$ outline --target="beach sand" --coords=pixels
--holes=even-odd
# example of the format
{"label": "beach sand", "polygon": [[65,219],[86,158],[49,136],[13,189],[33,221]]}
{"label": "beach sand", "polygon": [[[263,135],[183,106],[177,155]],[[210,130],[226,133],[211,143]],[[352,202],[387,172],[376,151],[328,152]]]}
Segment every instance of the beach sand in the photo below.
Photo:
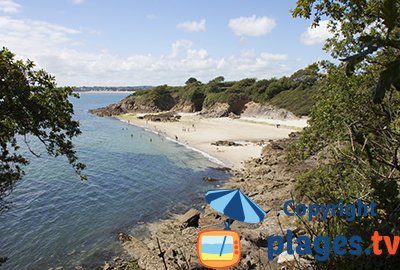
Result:
{"label": "beach sand", "polygon": [[[276,120],[255,118],[237,119],[232,119],[227,117],[219,118],[204,118],[198,114],[180,113],[181,119],[175,122],[155,122],[138,119],[136,115],[121,115],[116,117],[131,124],[143,127],[159,133],[165,136],[175,140],[179,143],[184,144],[205,153],[210,156],[215,158],[222,165],[236,170],[242,166],[243,161],[260,156],[263,147],[268,141],[287,137],[289,133],[299,130],[306,125],[305,119],[283,121],[279,120],[280,127],[276,126]],[[210,144],[219,141],[232,141],[242,146],[217,146]]]}

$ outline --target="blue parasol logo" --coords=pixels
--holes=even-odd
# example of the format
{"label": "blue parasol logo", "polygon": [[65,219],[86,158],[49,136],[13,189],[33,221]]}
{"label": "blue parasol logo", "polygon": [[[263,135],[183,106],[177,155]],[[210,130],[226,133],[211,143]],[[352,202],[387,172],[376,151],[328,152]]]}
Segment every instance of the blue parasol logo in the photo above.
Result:
{"label": "blue parasol logo", "polygon": [[[220,189],[218,190],[209,190],[205,195],[206,200],[213,209],[227,216],[229,220],[224,222],[225,227],[223,231],[203,231],[199,234],[197,246],[198,256],[201,263],[206,267],[221,268],[231,267],[238,264],[240,260],[240,237],[238,233],[230,230],[230,226],[234,219],[236,220],[248,223],[258,223],[263,220],[267,213],[258,205],[246,195],[238,189]],[[213,251],[211,252],[209,241],[214,241]],[[236,244],[232,245],[232,240]]]}
{"label": "blue parasol logo", "polygon": [[246,195],[238,189],[225,189],[221,190],[211,190],[206,193],[205,197],[207,201],[213,209],[227,216],[231,219],[240,221],[248,223],[258,223],[262,221],[266,215],[266,212]]}

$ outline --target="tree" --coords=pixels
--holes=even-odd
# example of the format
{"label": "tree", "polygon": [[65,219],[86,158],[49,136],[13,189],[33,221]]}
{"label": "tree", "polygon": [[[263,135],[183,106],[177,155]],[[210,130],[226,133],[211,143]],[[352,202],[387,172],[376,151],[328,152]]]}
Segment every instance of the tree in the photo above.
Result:
{"label": "tree", "polygon": [[202,83],[195,78],[194,77],[190,77],[185,83],[185,85],[189,86],[192,85],[201,85]]}
{"label": "tree", "polygon": [[225,79],[223,76],[219,76],[209,81],[209,83],[218,83],[216,84],[222,83],[226,80]]}
{"label": "tree", "polygon": [[298,0],[296,8],[292,11],[293,17],[303,17],[308,19],[313,17],[313,26],[317,26],[323,17],[330,19],[329,26],[330,31],[334,34],[333,37],[328,39],[325,45],[325,49],[331,52],[333,57],[339,58],[347,63],[346,71],[349,76],[356,71],[365,71],[365,68],[372,64],[379,70],[380,74],[379,79],[373,88],[373,94],[374,102],[378,103],[382,102],[386,92],[393,88],[400,90],[400,1],[396,0],[350,0],[346,1],[342,0]]}
{"label": "tree", "polygon": [[[399,184],[400,174],[399,156],[400,142],[400,93],[398,92],[400,83],[399,0],[299,0],[292,15],[309,18],[313,15],[314,25],[318,24],[323,16],[331,19],[329,27],[335,35],[325,43],[325,49],[331,52],[334,57],[339,58],[346,63],[336,66],[328,65],[326,77],[319,83],[319,91],[315,97],[316,103],[310,115],[309,126],[303,131],[299,140],[292,148],[292,156],[303,160],[315,154],[319,161],[316,168],[310,170],[298,177],[296,191],[298,196],[316,203],[336,202],[342,200],[346,203],[353,203],[359,199],[367,203],[374,199],[379,210],[376,216],[357,217],[352,223],[336,216],[324,221],[318,220],[314,223],[305,223],[313,237],[323,234],[332,237],[339,235],[359,235],[365,240],[361,245],[362,250],[369,248],[371,235],[375,231],[393,238],[399,234],[400,214],[400,188]],[[332,253],[330,259],[325,263],[316,263],[316,269],[400,269],[400,256],[391,256],[384,248],[382,256],[366,255],[353,256],[349,255],[339,256]],[[374,95],[372,100],[369,96],[372,88]]]}
{"label": "tree", "polygon": [[23,144],[35,156],[40,156],[32,150],[29,144],[30,138],[35,138],[41,142],[50,156],[66,156],[78,175],[83,179],[82,171],[85,166],[79,162],[71,139],[80,134],[79,123],[72,118],[73,112],[73,105],[68,101],[69,96],[78,97],[70,87],[57,88],[55,78],[43,70],[35,70],[33,61],[24,62],[20,60],[15,60],[15,55],[5,48],[0,51],[0,150],[0,211],[4,209],[6,205],[4,199],[24,173],[21,166],[29,163],[28,158],[20,153],[20,148]]}

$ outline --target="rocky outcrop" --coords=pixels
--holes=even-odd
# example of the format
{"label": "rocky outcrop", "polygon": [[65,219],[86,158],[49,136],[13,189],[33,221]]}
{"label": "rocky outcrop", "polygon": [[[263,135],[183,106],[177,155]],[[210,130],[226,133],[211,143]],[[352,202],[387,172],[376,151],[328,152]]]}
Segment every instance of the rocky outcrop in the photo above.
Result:
{"label": "rocky outcrop", "polygon": [[162,112],[164,113],[146,114],[142,116],[138,116],[139,119],[142,119],[157,122],[169,122],[178,121],[181,117],[180,115],[176,114],[173,112]]}
{"label": "rocky outcrop", "polygon": [[243,117],[258,117],[274,119],[282,120],[285,119],[298,119],[298,117],[296,116],[291,112],[284,109],[278,108],[274,106],[268,104],[264,104],[256,103],[251,101],[246,104],[245,103],[244,109],[241,115]]}
{"label": "rocky outcrop", "polygon": [[278,108],[272,105],[268,104],[262,104],[251,101],[249,102],[243,102],[235,104],[221,103],[217,103],[209,107],[205,108],[201,111],[201,115],[205,117],[213,118],[222,117],[229,117],[235,119],[242,117],[267,118],[280,120],[291,119],[300,119],[291,112],[284,109]]}
{"label": "rocky outcrop", "polygon": [[193,101],[184,101],[177,99],[170,98],[166,101],[162,102],[155,100],[148,100],[140,96],[131,95],[119,102],[102,108],[94,109],[90,110],[90,112],[99,116],[112,116],[129,113],[156,113],[168,111],[184,112],[186,113],[199,112],[202,116],[211,118],[228,117],[235,119],[242,117],[258,117],[276,119],[299,119],[294,114],[286,110],[277,108],[271,105],[255,103],[255,102],[240,101],[231,104],[225,103],[216,103],[208,107],[203,107],[204,99],[196,99]]}
{"label": "rocky outcrop", "polygon": [[113,116],[128,113],[132,113],[139,112],[144,113],[161,112],[162,110],[156,106],[153,102],[149,101],[145,101],[135,97],[136,96],[129,96],[118,103],[107,106],[102,108],[94,109],[90,110],[90,112],[99,116]]}
{"label": "rocky outcrop", "polygon": [[220,146],[242,146],[242,144],[238,143],[237,143],[233,141],[219,140],[221,141],[214,142],[216,143],[211,143],[211,145]]}
{"label": "rocky outcrop", "polygon": [[218,117],[228,117],[235,118],[240,115],[246,107],[247,101],[243,100],[231,103],[216,103],[209,107],[204,107],[201,112],[201,114],[205,117],[215,118]]}
{"label": "rocky outcrop", "polygon": [[213,118],[224,117],[228,116],[230,111],[229,110],[229,104],[225,103],[217,103],[207,108],[203,108],[203,109],[200,114],[205,117]]}

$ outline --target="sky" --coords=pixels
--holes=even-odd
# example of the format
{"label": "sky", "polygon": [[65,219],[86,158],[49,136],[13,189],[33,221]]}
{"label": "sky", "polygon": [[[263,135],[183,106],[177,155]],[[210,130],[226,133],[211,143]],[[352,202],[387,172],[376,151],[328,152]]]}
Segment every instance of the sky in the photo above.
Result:
{"label": "sky", "polygon": [[38,68],[43,68],[56,77],[59,86],[124,86],[169,84],[182,86],[189,77],[194,77],[201,81],[206,82],[218,76],[224,76],[226,80],[236,80],[247,78],[265,79],[287,75],[316,61],[330,58],[329,54],[322,50],[323,43],[330,35],[325,21],[321,22],[318,28],[310,28],[311,21],[292,17],[289,11],[295,7],[295,0],[201,0],[34,0],[0,0],[0,45],[6,47],[17,55],[17,59],[29,59],[34,61]]}

